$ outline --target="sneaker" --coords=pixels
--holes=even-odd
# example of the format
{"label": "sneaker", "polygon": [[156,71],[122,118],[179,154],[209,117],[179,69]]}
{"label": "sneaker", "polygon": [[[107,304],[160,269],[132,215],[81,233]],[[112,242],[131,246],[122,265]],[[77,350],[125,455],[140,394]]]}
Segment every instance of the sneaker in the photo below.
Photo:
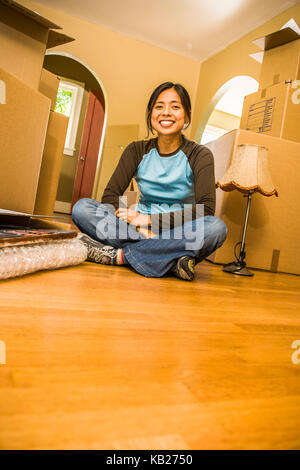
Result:
{"label": "sneaker", "polygon": [[195,260],[193,257],[189,256],[183,256],[177,260],[176,264],[172,267],[171,272],[177,277],[181,279],[191,281],[194,279],[195,265]]}
{"label": "sneaker", "polygon": [[117,265],[117,252],[118,250],[110,246],[102,244],[102,243],[95,240],[85,234],[79,234],[79,240],[86,246],[88,251],[87,260],[100,264],[111,265]]}

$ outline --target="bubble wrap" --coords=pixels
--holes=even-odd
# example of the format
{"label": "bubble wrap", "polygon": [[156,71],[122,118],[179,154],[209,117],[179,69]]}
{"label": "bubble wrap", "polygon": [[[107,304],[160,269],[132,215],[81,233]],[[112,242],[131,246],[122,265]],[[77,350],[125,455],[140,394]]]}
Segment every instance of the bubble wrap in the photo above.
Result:
{"label": "bubble wrap", "polygon": [[78,238],[62,240],[17,246],[12,246],[0,248],[0,279],[5,279],[20,276],[40,270],[55,269],[65,266],[76,265],[84,261],[87,257],[87,248],[80,242]]}

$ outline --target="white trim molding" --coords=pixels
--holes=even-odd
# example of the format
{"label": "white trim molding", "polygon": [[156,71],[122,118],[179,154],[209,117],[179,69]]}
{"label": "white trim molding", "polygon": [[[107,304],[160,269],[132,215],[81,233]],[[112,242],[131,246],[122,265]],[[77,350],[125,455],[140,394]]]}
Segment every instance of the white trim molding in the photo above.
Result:
{"label": "white trim molding", "polygon": [[0,104],[6,104],[6,85],[4,81],[2,80],[0,80]]}
{"label": "white trim molding", "polygon": [[70,203],[65,202],[61,201],[55,201],[55,205],[54,210],[56,212],[67,214],[71,214],[71,210],[72,204]]}
{"label": "white trim molding", "polygon": [[65,80],[61,80],[58,87],[66,91],[70,91],[72,94],[71,106],[69,116],[69,122],[66,136],[64,153],[68,155],[73,156],[75,150],[75,144],[78,126],[81,108],[84,90],[84,88],[71,82]]}

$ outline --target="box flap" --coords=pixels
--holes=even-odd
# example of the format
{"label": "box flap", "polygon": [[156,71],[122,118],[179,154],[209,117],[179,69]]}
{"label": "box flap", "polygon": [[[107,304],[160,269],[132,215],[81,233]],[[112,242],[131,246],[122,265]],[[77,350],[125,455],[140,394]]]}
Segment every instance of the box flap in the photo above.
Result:
{"label": "box flap", "polygon": [[46,47],[48,49],[54,47],[71,42],[75,40],[75,39],[71,37],[53,30],[50,30],[49,33],[47,42]]}
{"label": "box flap", "polygon": [[0,2],[8,7],[13,9],[17,11],[21,14],[30,18],[34,21],[49,29],[51,28],[54,29],[61,29],[63,28],[59,26],[47,19],[43,17],[38,13],[29,9],[18,3],[13,0],[0,0]]}
{"label": "box flap", "polygon": [[251,54],[249,54],[249,56],[261,64],[263,63],[264,51],[259,51],[259,52]]}
{"label": "box flap", "polygon": [[296,22],[292,17],[288,22],[283,25],[280,29],[288,28],[288,27],[292,29],[299,34],[300,34],[300,28]]}
{"label": "box flap", "polygon": [[291,42],[300,38],[300,36],[297,32],[292,29],[288,27],[272,33],[266,36],[257,39],[252,42],[263,50],[266,51],[271,49]]}

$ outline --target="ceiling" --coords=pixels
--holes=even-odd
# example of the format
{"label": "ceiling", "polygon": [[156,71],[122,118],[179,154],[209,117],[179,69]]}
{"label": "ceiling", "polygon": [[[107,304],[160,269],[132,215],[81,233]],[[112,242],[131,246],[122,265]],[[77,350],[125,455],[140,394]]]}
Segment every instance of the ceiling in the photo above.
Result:
{"label": "ceiling", "polygon": [[262,24],[298,2],[298,0],[155,0],[34,0],[36,2],[127,35],[134,38],[199,61],[203,61]]}

